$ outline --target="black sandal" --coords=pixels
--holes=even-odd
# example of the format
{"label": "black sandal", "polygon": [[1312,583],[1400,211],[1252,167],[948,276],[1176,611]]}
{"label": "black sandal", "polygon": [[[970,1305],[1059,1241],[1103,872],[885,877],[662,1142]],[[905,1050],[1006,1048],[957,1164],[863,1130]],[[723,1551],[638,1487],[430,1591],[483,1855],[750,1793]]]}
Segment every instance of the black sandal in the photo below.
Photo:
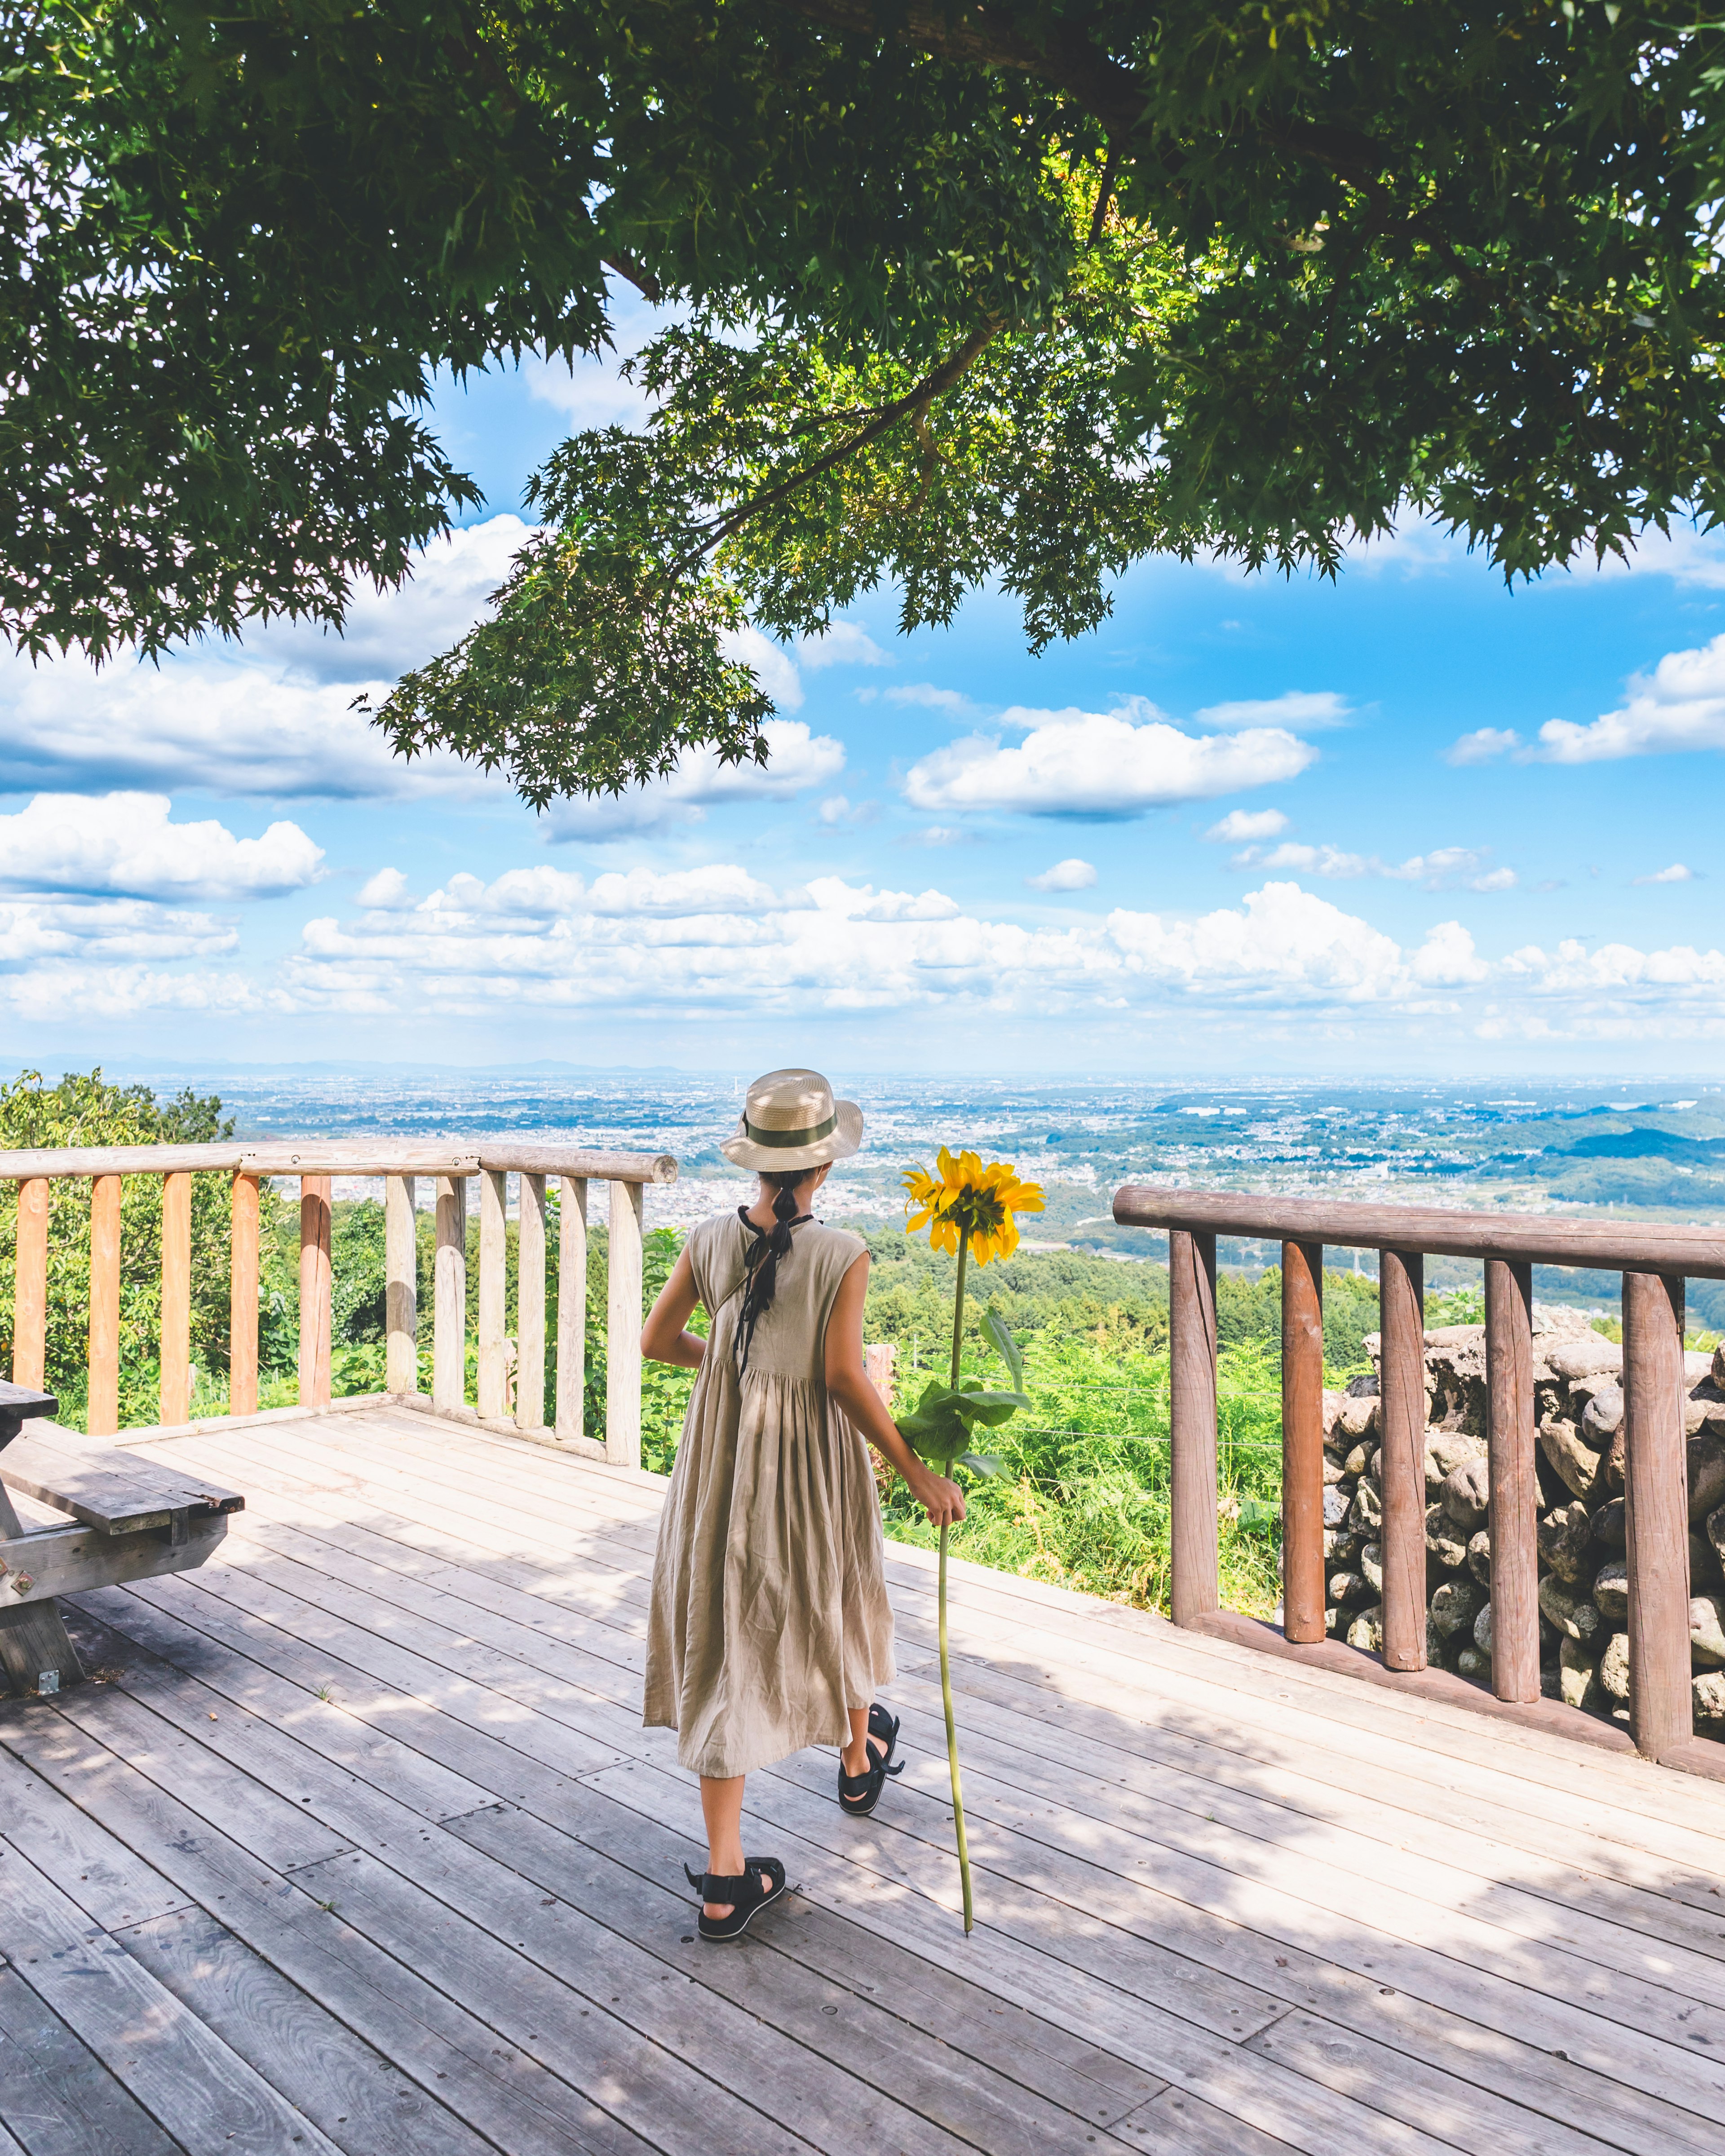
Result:
{"label": "black sandal", "polygon": [[899,1718],[891,1714],[877,1701],[869,1709],[868,1734],[885,1741],[888,1748],[886,1756],[890,1761],[895,1750],[901,1724]]}
{"label": "black sandal", "polygon": [[842,1811],[860,1818],[871,1813],[878,1802],[886,1779],[902,1774],[905,1762],[893,1763],[900,1727],[900,1718],[891,1716],[877,1702],[870,1708],[868,1737],[883,1743],[886,1748],[879,1757],[872,1754],[870,1766],[861,1776],[847,1775],[840,1761],[838,1778],[839,1799]]}
{"label": "black sandal", "polygon": [[[704,1902],[730,1903],[730,1914],[722,1918],[710,1918],[703,1909],[698,1915],[698,1933],[705,1941],[724,1942],[741,1937],[756,1915],[783,1897],[788,1891],[784,1866],[779,1859],[768,1857],[745,1859],[748,1868],[742,1875],[696,1874],[685,1864],[685,1875],[691,1885],[700,1892]],[[759,1881],[763,1872],[772,1881],[770,1890],[763,1891]]]}

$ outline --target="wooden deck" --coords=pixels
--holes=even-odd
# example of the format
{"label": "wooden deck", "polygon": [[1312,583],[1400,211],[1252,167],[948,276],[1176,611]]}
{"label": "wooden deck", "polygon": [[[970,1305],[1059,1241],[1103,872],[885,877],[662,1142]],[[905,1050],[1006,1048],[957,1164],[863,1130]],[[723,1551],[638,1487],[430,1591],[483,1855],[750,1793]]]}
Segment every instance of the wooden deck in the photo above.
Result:
{"label": "wooden deck", "polygon": [[70,1620],[96,1681],[55,1700],[0,1704],[0,2156],[306,2156],[331,2149],[425,2156],[834,2152],[834,2156],[1122,2150],[1500,2156],[1725,2156],[1725,1789],[1284,1661],[1044,1586],[957,1567],[954,1621],[979,1928],[961,1935],[936,1681],[932,1565],[919,1552],[891,1552],[908,1771],[867,1823],[837,1812],[832,1754],[806,1753],[751,1780],[751,1848],[782,1854],[801,1892],[738,1950],[700,1945],[680,1865],[698,1851],[698,1800],[667,1736],[638,1726],[644,1616],[660,1486],[653,1480],[389,1407],[208,1432],[145,1447],[248,1493],[223,1551],[200,1571],[86,1596]]}

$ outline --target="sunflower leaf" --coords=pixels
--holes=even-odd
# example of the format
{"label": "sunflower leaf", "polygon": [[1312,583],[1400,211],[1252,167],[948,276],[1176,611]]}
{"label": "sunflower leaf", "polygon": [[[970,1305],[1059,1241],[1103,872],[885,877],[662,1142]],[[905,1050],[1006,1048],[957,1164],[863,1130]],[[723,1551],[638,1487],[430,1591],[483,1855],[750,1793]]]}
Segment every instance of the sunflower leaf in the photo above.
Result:
{"label": "sunflower leaf", "polygon": [[963,1452],[969,1442],[969,1424],[958,1410],[957,1403],[961,1396],[936,1380],[927,1386],[913,1413],[901,1418],[896,1425],[906,1441],[920,1458],[944,1470]]}
{"label": "sunflower leaf", "polygon": [[1023,1390],[1024,1375],[1022,1356],[998,1309],[991,1304],[983,1317],[981,1329],[1007,1364],[1015,1389]]}
{"label": "sunflower leaf", "polygon": [[991,1477],[999,1475],[1003,1471],[1003,1463],[996,1457],[967,1451],[958,1456],[957,1463],[975,1473]]}
{"label": "sunflower leaf", "polygon": [[1031,1405],[1029,1397],[1021,1392],[976,1389],[952,1396],[955,1411],[968,1421],[995,1427],[1009,1420],[1014,1414]]}

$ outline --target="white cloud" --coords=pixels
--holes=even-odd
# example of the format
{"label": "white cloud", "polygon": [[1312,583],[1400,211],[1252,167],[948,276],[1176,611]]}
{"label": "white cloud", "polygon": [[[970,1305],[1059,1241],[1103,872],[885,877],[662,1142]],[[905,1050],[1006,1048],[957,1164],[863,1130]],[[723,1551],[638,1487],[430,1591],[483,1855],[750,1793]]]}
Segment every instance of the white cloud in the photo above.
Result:
{"label": "white cloud", "polygon": [[398,870],[377,870],[350,906],[306,924],[295,952],[279,970],[237,965],[238,931],[209,914],[128,898],[0,898],[0,1011],[34,1020],[162,1012],[332,1012],[380,1019],[431,1006],[457,1019],[509,1010],[735,1010],[757,1017],[913,1010],[1016,1014],[1040,1019],[1087,1012],[1168,1014],[1195,1004],[1242,1011],[1328,1013],[1335,1024],[1373,1010],[1410,1022],[1430,1018],[1486,1038],[1725,1037],[1725,951],[1579,942],[1486,955],[1459,921],[1442,921],[1407,945],[1296,881],[1273,879],[1233,905],[1199,914],[1065,910],[1059,926],[1029,927],[968,911],[939,888],[893,890],[822,876],[805,886],[776,890],[739,863],[716,861],[691,868],[581,875],[542,862],[486,880],[461,872],[416,900]]}
{"label": "white cloud", "polygon": [[781,711],[797,711],[805,701],[800,670],[818,670],[834,665],[883,665],[891,662],[859,624],[837,619],[823,635],[799,639],[793,653],[749,624],[721,634],[720,647],[725,657],[742,662],[752,670],[761,688]]}
{"label": "white cloud", "polygon": [[767,721],[762,731],[768,747],[768,763],[723,764],[712,747],[685,752],[670,777],[614,796],[578,797],[557,803],[546,812],[547,834],[554,841],[606,839],[701,822],[709,805],[745,800],[784,800],[834,780],[845,767],[842,744],[831,736],[814,736],[803,721],[777,719]]}
{"label": "white cloud", "polygon": [[588,905],[596,914],[668,916],[761,913],[781,903],[771,888],[742,868],[732,865],[717,865],[686,870],[660,873],[639,867],[624,874],[608,873],[596,879],[588,894]]}
{"label": "white cloud", "polygon": [[1680,587],[1725,589],[1725,550],[1719,532],[1704,533],[1692,524],[1679,524],[1666,535],[1651,528],[1634,543],[1625,561],[1612,556],[1599,565],[1599,574],[1607,577],[1626,574],[1660,574],[1670,576]]}
{"label": "white cloud", "polygon": [[1289,691],[1273,700],[1225,701],[1199,711],[1195,716],[1197,723],[1221,731],[1270,726],[1293,727],[1328,726],[1343,724],[1351,714],[1345,699],[1333,691],[1315,692]]}
{"label": "white cloud", "polygon": [[932,888],[917,894],[887,891],[876,896],[866,885],[858,892],[838,879],[820,879],[810,886],[810,896],[815,903],[839,907],[852,919],[873,923],[901,923],[949,921],[961,917],[961,910],[952,898]]}
{"label": "white cloud", "polygon": [[818,813],[819,822],[825,825],[834,825],[843,822],[851,814],[851,804],[848,798],[842,793],[829,797],[819,803]]}
{"label": "white cloud", "polygon": [[1155,709],[1139,698],[1113,712],[1009,711],[1001,725],[1025,730],[1025,739],[1014,747],[976,734],[921,759],[906,775],[905,794],[915,808],[931,810],[1003,810],[1035,814],[1114,818],[1293,778],[1309,766],[1317,752],[1282,728],[1249,728],[1235,733],[1192,736],[1158,716],[1140,716]]}
{"label": "white cloud", "polygon": [[400,674],[452,644],[482,612],[528,529],[517,517],[503,516],[434,543],[421,557],[413,580],[399,592],[380,594],[366,586],[355,593],[345,637],[304,624],[274,623],[234,643],[169,655],[158,666],[123,660],[99,670],[72,656],[33,666],[18,655],[0,662],[0,791],[199,790],[231,798],[413,798],[506,792],[505,783],[443,752],[407,762],[393,757],[382,735],[349,706],[362,690],[379,704]]}
{"label": "white cloud", "polygon": [[381,593],[362,583],[352,593],[346,627],[339,635],[308,623],[277,622],[248,633],[239,651],[254,663],[295,679],[346,683],[395,678],[447,649],[484,614],[531,528],[518,516],[504,513],[434,541],[418,555],[410,580],[398,590]]}
{"label": "white cloud", "polygon": [[884,891],[831,876],[776,896],[738,867],[721,864],[681,876],[582,879],[541,870],[485,883],[460,875],[411,911],[309,923],[285,985],[304,1007],[373,1012],[431,996],[448,1011],[475,1011],[527,998],[537,1005],[736,1006],[757,1010],[859,1010],[960,1004],[1036,1012],[1163,1003],[1171,996],[1296,1007],[1396,1001],[1445,973],[1430,957],[1407,959],[1392,938],[1293,884],[1271,884],[1243,903],[1194,920],[1121,910],[1039,931],[968,914],[942,891]]}
{"label": "white cloud", "polygon": [[914,706],[943,711],[956,716],[966,715],[974,708],[970,699],[960,692],[926,683],[896,685],[883,692],[888,701],[901,706]]}
{"label": "white cloud", "polygon": [[18,1021],[63,1026],[71,1015],[81,1019],[126,1020],[153,1013],[223,1014],[292,1007],[280,995],[263,995],[239,975],[208,973],[168,973],[139,965],[121,966],[58,963],[13,976],[0,975],[0,1004]]}
{"label": "white cloud", "polygon": [[228,952],[238,944],[235,927],[204,912],[168,908],[145,901],[128,898],[85,899],[69,897],[50,899],[22,899],[0,902],[0,968],[15,969],[44,958],[162,961]]}
{"label": "white cloud", "polygon": [[1296,842],[1284,842],[1274,847],[1250,846],[1233,857],[1230,865],[1251,871],[1295,870],[1332,880],[1352,880],[1368,877],[1420,884],[1429,890],[1461,887],[1481,892],[1497,892],[1516,888],[1518,880],[1512,869],[1486,870],[1487,854],[1480,850],[1452,847],[1412,856],[1397,865],[1329,845],[1317,846]]}
{"label": "white cloud", "polygon": [[1024,879],[1029,888],[1045,893],[1070,892],[1092,887],[1097,880],[1097,871],[1090,862],[1074,857],[1061,860],[1040,874]]}
{"label": "white cloud", "polygon": [[236,839],[219,821],[171,824],[169,798],[151,793],[118,793],[103,796],[39,794],[16,814],[0,816],[0,889],[198,900],[216,903],[271,896],[305,887],[318,879],[324,852],[293,822],[275,822],[258,839]]}
{"label": "white cloud", "polygon": [[1571,939],[1560,942],[1550,955],[1537,946],[1524,947],[1502,960],[1499,969],[1524,992],[1549,996],[1640,995],[1649,991],[1667,991],[1687,998],[1697,991],[1725,992],[1725,952],[1684,946],[1645,952],[1622,943],[1606,942],[1590,952],[1583,942]]}
{"label": "white cloud", "polygon": [[1586,725],[1560,720],[1548,721],[1539,730],[1538,749],[1531,752],[1543,761],[1574,764],[1649,754],[1725,749],[1725,634],[1702,648],[1667,654],[1651,673],[1630,676],[1626,704]]}
{"label": "white cloud", "polygon": [[1368,539],[1353,538],[1343,548],[1349,572],[1374,577],[1394,571],[1407,582],[1432,572],[1442,573],[1465,562],[1469,550],[1465,541],[1433,521],[1414,519],[1394,527],[1390,533]]}
{"label": "white cloud", "polygon": [[357,894],[357,902],[364,908],[392,911],[409,902],[407,880],[400,870],[392,866],[377,871],[362,886]]}
{"label": "white cloud", "polygon": [[634,287],[614,277],[609,280],[607,310],[611,326],[612,346],[602,354],[578,354],[572,359],[530,357],[522,362],[521,374],[534,398],[553,407],[567,417],[573,430],[599,429],[614,424],[637,429],[646,418],[653,403],[640,388],[623,379],[619,368],[655,336],[679,319],[678,311],[652,307]]}
{"label": "white cloud", "polygon": [[1274,808],[1255,812],[1236,809],[1230,812],[1202,834],[1207,841],[1236,844],[1273,839],[1289,828],[1289,819],[1284,813]]}
{"label": "white cloud", "polygon": [[1394,940],[1293,883],[1271,883],[1244,899],[1242,910],[1221,909],[1194,921],[1117,911],[1108,917],[1109,935],[1124,956],[1127,970],[1165,986],[1204,994],[1286,1001],[1370,1002],[1392,997],[1405,987],[1407,977],[1401,951]]}
{"label": "white cloud", "polygon": [[1666,886],[1687,883],[1697,880],[1697,872],[1679,861],[1650,875],[1634,879],[1637,886]]}
{"label": "white cloud", "polygon": [[171,908],[137,898],[65,898],[0,900],[0,1009],[18,1021],[61,1026],[92,1019],[124,1019],[155,1010],[224,1010],[260,1007],[269,998],[238,974],[163,970],[180,962],[228,957],[239,945],[237,929],[205,912]]}
{"label": "white cloud", "polygon": [[1491,968],[1478,957],[1471,935],[1457,921],[1441,923],[1429,931],[1423,946],[1412,956],[1411,970],[1415,980],[1425,986],[1459,987],[1475,985],[1488,978]]}
{"label": "white cloud", "polygon": [[841,619],[832,622],[823,635],[798,639],[797,651],[801,665],[812,671],[834,665],[882,665],[891,664],[888,655],[878,647],[860,624]]}
{"label": "white cloud", "polygon": [[782,710],[798,710],[804,700],[798,665],[792,655],[753,626],[746,624],[741,628],[721,633],[718,646],[724,658],[746,665],[753,673],[760,688]]}
{"label": "white cloud", "polygon": [[1513,730],[1483,727],[1461,737],[1445,753],[1445,760],[1453,766],[1465,767],[1485,762],[1517,750],[1521,745],[1521,736]]}
{"label": "white cloud", "polygon": [[614,424],[637,430],[647,418],[652,403],[639,385],[624,379],[619,368],[623,352],[603,357],[578,353],[571,362],[534,357],[525,361],[520,371],[532,398],[557,409],[570,421],[572,432],[602,429]]}

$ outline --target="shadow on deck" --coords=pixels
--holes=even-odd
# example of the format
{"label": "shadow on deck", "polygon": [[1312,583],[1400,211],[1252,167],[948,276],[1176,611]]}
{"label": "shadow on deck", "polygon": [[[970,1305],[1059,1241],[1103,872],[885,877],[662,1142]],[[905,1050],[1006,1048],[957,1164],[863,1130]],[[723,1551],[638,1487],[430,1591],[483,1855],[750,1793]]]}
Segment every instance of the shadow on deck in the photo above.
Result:
{"label": "shadow on deck", "polygon": [[657,1481],[388,1408],[213,1431],[143,1446],[247,1492],[220,1558],[194,1573],[83,1596],[68,1614],[95,1681],[55,1700],[0,1704],[0,2156],[398,2152],[419,2156],[852,2152],[1364,2151],[1725,2155],[1725,1789],[1171,1628],[1159,1620],[967,1565],[955,1568],[955,1646],[979,1923],[968,1943],[957,1919],[928,1559],[891,1547],[908,1771],[866,1823],[838,1814],[831,1754],[805,1753],[750,1781],[751,1848],[782,1854],[801,1892],[737,1951],[701,1946],[680,1866],[699,1849],[698,1800],[667,1733],[639,1727],[639,1679]]}

